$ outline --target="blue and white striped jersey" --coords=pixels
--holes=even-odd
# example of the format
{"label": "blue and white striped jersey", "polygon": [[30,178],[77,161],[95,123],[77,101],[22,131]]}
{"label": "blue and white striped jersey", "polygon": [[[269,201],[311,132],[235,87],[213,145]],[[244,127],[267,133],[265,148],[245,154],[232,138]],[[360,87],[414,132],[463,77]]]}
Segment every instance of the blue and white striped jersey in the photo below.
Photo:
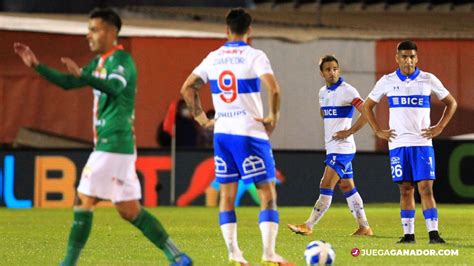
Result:
{"label": "blue and white striped jersey", "polygon": [[209,82],[212,94],[213,103],[216,113],[216,123],[214,129],[214,133],[223,133],[227,134],[254,137],[268,140],[268,136],[262,123],[255,120],[255,118],[263,118],[263,107],[260,94],[261,86],[259,77],[265,74],[273,74],[269,60],[263,51],[253,48],[246,43],[241,42],[228,42],[218,49],[210,53],[193,72],[200,77],[205,83]]}
{"label": "blue and white striped jersey", "polygon": [[390,129],[394,129],[397,137],[388,143],[390,150],[400,147],[423,146],[432,146],[432,140],[422,137],[422,129],[430,127],[430,97],[433,93],[437,98],[441,100],[448,96],[449,92],[437,77],[430,73],[421,71],[417,67],[415,72],[408,76],[403,75],[399,69],[391,74],[385,75],[377,82],[369,97],[376,102],[379,102],[384,95],[388,97],[390,117],[389,122]]}
{"label": "blue and white striped jersey", "polygon": [[338,154],[352,154],[356,152],[356,148],[353,135],[343,140],[337,140],[332,137],[336,132],[349,129],[352,123],[352,118],[355,107],[360,106],[363,102],[357,90],[349,84],[344,81],[342,77],[341,77],[338,82],[329,87],[325,86],[320,89],[319,94],[319,102],[323,115],[325,135],[325,146],[327,154],[337,153]]}

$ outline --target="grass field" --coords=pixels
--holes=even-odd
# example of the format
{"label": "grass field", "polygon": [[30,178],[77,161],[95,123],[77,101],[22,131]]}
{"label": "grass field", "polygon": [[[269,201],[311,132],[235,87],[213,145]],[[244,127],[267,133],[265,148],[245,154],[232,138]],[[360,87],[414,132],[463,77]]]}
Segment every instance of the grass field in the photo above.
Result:
{"label": "grass field", "polygon": [[[305,220],[310,211],[310,207],[280,207],[280,229],[277,244],[277,252],[298,265],[304,265],[303,254],[306,244],[313,240],[324,240],[332,244],[336,251],[336,265],[405,265],[409,264],[426,265],[474,265],[474,205],[439,205],[440,221],[440,231],[447,244],[443,245],[429,245],[424,221],[420,207],[416,211],[416,228],[417,244],[401,245],[394,244],[403,233],[400,224],[398,204],[366,204],[366,211],[369,221],[375,233],[375,237],[352,237],[348,236],[357,226],[346,205],[334,204],[316,227],[313,236],[306,237],[293,234],[286,228],[286,224],[291,222],[298,223]],[[56,265],[62,259],[72,218],[72,211],[68,209],[38,209],[16,210],[0,208],[0,265]],[[94,224],[88,243],[82,254],[79,265],[167,265],[163,255],[151,244],[131,225],[121,220],[115,210],[110,208],[100,208],[95,211]],[[218,225],[216,208],[192,207],[186,208],[160,207],[149,210],[160,218],[176,243],[194,259],[196,265],[226,265],[227,255]],[[237,209],[239,244],[246,258],[254,265],[259,265],[261,253],[261,243],[260,234],[257,224],[259,210],[255,207],[242,207]],[[361,249],[414,249],[441,249],[458,250],[458,256],[364,256],[352,257],[350,253],[353,247]]]}

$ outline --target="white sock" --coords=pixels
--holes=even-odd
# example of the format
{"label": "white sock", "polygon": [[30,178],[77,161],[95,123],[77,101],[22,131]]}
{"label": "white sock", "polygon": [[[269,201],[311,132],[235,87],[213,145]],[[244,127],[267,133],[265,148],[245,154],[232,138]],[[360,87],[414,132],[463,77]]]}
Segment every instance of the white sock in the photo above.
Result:
{"label": "white sock", "polygon": [[404,233],[405,234],[414,234],[415,218],[415,210],[401,210],[401,220]]}
{"label": "white sock", "polygon": [[423,211],[423,213],[425,220],[426,225],[428,232],[433,231],[438,231],[438,213],[436,208],[430,208],[432,209],[427,209]]}
{"label": "white sock", "polygon": [[414,234],[414,218],[401,218],[401,220],[403,228],[404,234]]}
{"label": "white sock", "polygon": [[[350,210],[360,227],[369,227],[369,225],[366,216],[363,204],[363,201],[360,195],[355,188],[351,191],[351,195],[346,197],[346,200],[348,204]],[[343,193],[345,194],[345,196],[349,194]],[[354,191],[355,189],[355,193],[353,193]]]}
{"label": "white sock", "polygon": [[426,219],[425,221],[428,232],[434,231],[438,231],[438,220],[436,219],[437,220],[431,219]]}
{"label": "white sock", "polygon": [[276,255],[275,250],[276,240],[278,232],[279,224],[274,222],[261,222],[260,221],[259,226],[261,232],[263,245],[263,252],[262,259],[265,260],[272,260]]}
{"label": "white sock", "polygon": [[241,251],[238,246],[237,237],[237,223],[228,223],[220,225],[221,229],[228,251],[229,256],[229,260],[234,260],[238,261],[245,262],[245,259],[244,259]]}
{"label": "white sock", "polygon": [[332,197],[333,190],[327,189],[320,189],[321,191],[320,195],[314,206],[310,216],[306,222],[305,222],[308,227],[313,228],[315,224],[317,224],[322,217],[331,205]]}

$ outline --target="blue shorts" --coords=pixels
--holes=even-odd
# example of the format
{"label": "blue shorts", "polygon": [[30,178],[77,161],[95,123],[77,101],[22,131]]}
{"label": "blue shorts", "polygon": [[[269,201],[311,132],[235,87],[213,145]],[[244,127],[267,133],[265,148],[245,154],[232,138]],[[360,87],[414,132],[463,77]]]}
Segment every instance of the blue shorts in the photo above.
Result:
{"label": "blue shorts", "polygon": [[218,133],[214,135],[215,167],[216,178],[219,183],[231,183],[238,182],[240,178],[245,183],[258,183],[275,181],[276,177],[275,172],[275,165],[270,142],[267,140],[245,136]]}
{"label": "blue shorts", "polygon": [[324,163],[328,166],[332,168],[339,176],[342,179],[346,179],[353,178],[353,176],[352,161],[355,155],[356,154],[338,154],[335,153],[331,154],[327,154]]}
{"label": "blue shorts", "polygon": [[392,178],[394,182],[417,182],[423,180],[435,180],[435,163],[434,150],[432,146],[415,146],[411,147],[400,147],[389,151],[391,167]]}

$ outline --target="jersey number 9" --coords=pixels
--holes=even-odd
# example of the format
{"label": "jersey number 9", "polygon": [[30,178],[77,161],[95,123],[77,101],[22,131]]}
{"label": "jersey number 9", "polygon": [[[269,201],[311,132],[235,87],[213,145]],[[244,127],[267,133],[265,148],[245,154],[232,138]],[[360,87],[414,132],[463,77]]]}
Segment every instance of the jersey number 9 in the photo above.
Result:
{"label": "jersey number 9", "polygon": [[227,103],[231,103],[236,100],[238,92],[237,85],[237,80],[234,73],[229,70],[224,70],[219,76],[218,80],[218,84],[219,88],[222,92],[220,95],[220,97],[223,101]]}

